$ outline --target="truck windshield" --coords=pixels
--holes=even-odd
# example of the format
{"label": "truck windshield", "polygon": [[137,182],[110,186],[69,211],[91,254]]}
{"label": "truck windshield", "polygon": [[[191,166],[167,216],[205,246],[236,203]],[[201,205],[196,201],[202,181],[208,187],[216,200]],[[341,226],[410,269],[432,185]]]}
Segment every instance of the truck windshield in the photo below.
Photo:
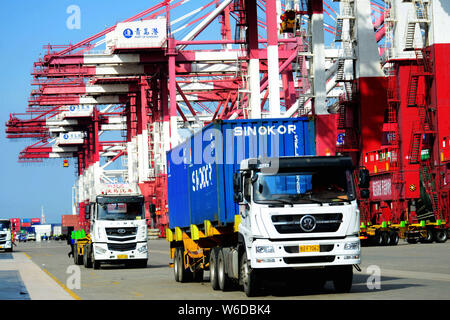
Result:
{"label": "truck windshield", "polygon": [[5,231],[9,229],[10,229],[10,222],[8,221],[0,221],[0,231]]}
{"label": "truck windshield", "polygon": [[98,203],[98,213],[97,220],[110,220],[114,221],[119,220],[140,220],[145,219],[145,213],[144,208],[142,202],[129,202],[131,203],[123,202],[116,202],[112,203]]}
{"label": "truck windshield", "polygon": [[292,203],[303,203],[307,202],[320,203],[328,203],[350,201],[355,199],[355,195],[351,170],[340,168],[329,168],[325,169],[321,168],[316,170],[310,170],[306,172],[285,173],[272,175],[257,173],[257,178],[254,184],[253,196],[256,203],[278,202],[285,201]]}

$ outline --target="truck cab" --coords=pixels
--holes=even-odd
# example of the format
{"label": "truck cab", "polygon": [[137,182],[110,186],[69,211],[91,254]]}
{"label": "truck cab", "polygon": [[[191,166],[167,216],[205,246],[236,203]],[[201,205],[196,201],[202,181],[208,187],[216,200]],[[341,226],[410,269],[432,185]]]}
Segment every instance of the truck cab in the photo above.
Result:
{"label": "truck cab", "polygon": [[[148,251],[147,242],[148,238],[147,225],[144,207],[144,197],[136,193],[123,193],[116,188],[109,192],[104,191],[99,195],[85,209],[85,218],[89,223],[89,236],[77,240],[78,248],[77,253],[82,252],[81,256],[76,257],[78,265],[83,263],[87,267],[93,267],[98,270],[102,264],[120,263],[131,264],[142,267],[147,267]],[[83,247],[80,251],[79,247]]]}
{"label": "truck cab", "polygon": [[4,250],[7,252],[12,252],[13,250],[13,241],[12,237],[11,224],[10,220],[0,220],[0,250]]}
{"label": "truck cab", "polygon": [[[240,223],[239,228],[239,238],[244,247],[248,265],[240,270],[256,270],[252,276],[256,278],[257,270],[290,268],[294,269],[321,268],[324,276],[330,276],[338,291],[349,291],[352,284],[352,265],[360,264],[360,241],[358,235],[360,224],[360,217],[353,177],[353,166],[350,158],[342,157],[304,157],[283,157],[276,159],[247,159],[242,161],[239,172],[234,175],[235,202],[239,204]],[[253,283],[258,281],[253,279]]]}

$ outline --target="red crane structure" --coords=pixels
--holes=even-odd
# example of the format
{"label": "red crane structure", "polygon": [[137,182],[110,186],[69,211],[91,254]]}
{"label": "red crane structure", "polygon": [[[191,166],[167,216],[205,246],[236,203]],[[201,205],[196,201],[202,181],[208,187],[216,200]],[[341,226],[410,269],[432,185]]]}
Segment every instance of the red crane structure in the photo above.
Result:
{"label": "red crane structure", "polygon": [[[375,172],[371,156],[387,148],[391,154],[413,154],[415,161],[426,145],[419,136],[427,135],[426,143],[435,142],[431,157],[440,161],[439,167],[428,161],[426,166],[421,163],[390,162],[389,173],[392,185],[402,185],[406,175],[403,165],[420,167],[425,180],[430,181],[432,175],[441,177],[439,186],[425,187],[434,204],[434,223],[444,227],[448,220],[447,162],[449,157],[448,141],[450,133],[439,130],[435,123],[412,125],[400,124],[400,104],[412,99],[413,94],[423,97],[425,91],[445,90],[434,83],[436,68],[426,50],[411,50],[416,55],[405,58],[393,55],[393,48],[399,48],[392,16],[407,18],[395,5],[396,1],[342,0],[337,4],[322,0],[230,0],[196,1],[198,8],[192,10],[192,0],[166,0],[75,45],[61,46],[46,46],[46,55],[34,64],[31,96],[26,113],[12,115],[6,126],[7,138],[31,138],[37,141],[19,154],[19,161],[34,162],[50,158],[76,159],[78,178],[74,188],[74,213],[79,214],[84,228],[84,209],[90,189],[97,183],[125,182],[138,185],[146,201],[146,211],[150,226],[160,229],[160,235],[164,236],[168,221],[166,152],[196,130],[211,122],[225,119],[294,117],[307,116],[314,120],[317,155],[350,154],[356,163],[369,169],[372,176],[370,199],[361,199],[362,228],[364,232],[380,234],[378,225],[415,222],[400,217],[406,213],[411,218],[411,206],[404,194],[393,187],[389,197],[381,199],[375,191],[382,178],[379,163]],[[415,120],[430,119],[432,107],[428,99],[428,105],[404,106]],[[424,2],[428,7],[441,1],[414,1],[407,5],[418,8]],[[388,220],[379,219],[381,211],[391,213]],[[426,22],[420,19],[413,23],[421,29]],[[325,31],[335,38],[326,44]],[[397,94],[402,85],[409,93]],[[399,77],[399,69],[411,78]],[[419,146],[409,146],[415,141],[420,141]],[[446,147],[437,147],[437,141]]]}

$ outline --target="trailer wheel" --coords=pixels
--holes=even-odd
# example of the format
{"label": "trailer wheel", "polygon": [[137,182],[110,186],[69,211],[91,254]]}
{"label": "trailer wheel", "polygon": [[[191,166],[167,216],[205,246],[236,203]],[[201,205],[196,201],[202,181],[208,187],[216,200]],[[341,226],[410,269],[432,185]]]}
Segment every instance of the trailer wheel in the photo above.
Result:
{"label": "trailer wheel", "polygon": [[222,249],[221,248],[218,252],[217,263],[217,275],[219,288],[223,291],[228,291],[231,287],[231,281],[227,274],[226,275],[225,266],[225,259],[224,254]]}
{"label": "trailer wheel", "polygon": [[445,229],[441,229],[436,231],[435,238],[437,243],[445,243],[447,241],[448,237],[447,231]]}
{"label": "trailer wheel", "polygon": [[244,291],[247,297],[256,297],[259,293],[259,280],[255,270],[252,269],[247,258],[247,254],[248,253],[244,252],[241,258],[240,263],[240,272],[239,276],[240,278],[240,282],[243,286]]}
{"label": "trailer wheel", "polygon": [[433,242],[435,237],[433,229],[426,229],[427,233],[425,237],[420,239],[420,242],[423,243],[431,243]]}
{"label": "trailer wheel", "polygon": [[178,278],[179,282],[188,282],[192,280],[192,276],[193,276],[192,272],[188,269],[184,269],[184,248],[180,247],[179,247],[175,250],[179,252],[176,255],[177,259],[175,261],[175,266],[177,270],[178,274]]}
{"label": "trailer wheel", "polygon": [[174,278],[176,282],[180,282],[179,276],[179,272],[178,270],[180,267],[178,261],[178,252],[180,252],[176,249],[175,248],[174,257]]}
{"label": "trailer wheel", "polygon": [[334,268],[333,273],[333,281],[334,287],[336,292],[341,293],[346,293],[350,292],[352,286],[353,278],[353,266],[351,265],[347,265],[343,266],[339,266]]}
{"label": "trailer wheel", "polygon": [[217,264],[218,248],[212,248],[210,252],[210,257],[209,261],[210,269],[210,282],[213,290],[218,290],[220,289],[218,281],[217,270]]}
{"label": "trailer wheel", "polygon": [[415,238],[407,238],[407,242],[410,244],[415,244],[419,241]]}
{"label": "trailer wheel", "polygon": [[381,241],[383,246],[389,246],[391,242],[391,240],[389,232],[385,231],[384,231],[382,232],[381,233]]}
{"label": "trailer wheel", "polygon": [[376,232],[376,233],[372,240],[374,245],[377,246],[381,246],[383,245],[383,241],[382,234],[381,232]]}
{"label": "trailer wheel", "polygon": [[390,245],[394,246],[398,245],[399,240],[399,236],[397,232],[395,231],[391,231],[389,235],[390,239]]}

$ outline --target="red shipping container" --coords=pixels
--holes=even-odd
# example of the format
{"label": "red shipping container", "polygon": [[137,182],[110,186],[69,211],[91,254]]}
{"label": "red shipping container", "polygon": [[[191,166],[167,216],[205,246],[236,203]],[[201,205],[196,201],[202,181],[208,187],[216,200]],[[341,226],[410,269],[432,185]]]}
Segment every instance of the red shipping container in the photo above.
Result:
{"label": "red shipping container", "polygon": [[31,223],[23,223],[22,222],[21,227],[31,227]]}
{"label": "red shipping container", "polygon": [[62,226],[65,227],[78,227],[79,223],[79,216],[77,215],[62,215]]}

